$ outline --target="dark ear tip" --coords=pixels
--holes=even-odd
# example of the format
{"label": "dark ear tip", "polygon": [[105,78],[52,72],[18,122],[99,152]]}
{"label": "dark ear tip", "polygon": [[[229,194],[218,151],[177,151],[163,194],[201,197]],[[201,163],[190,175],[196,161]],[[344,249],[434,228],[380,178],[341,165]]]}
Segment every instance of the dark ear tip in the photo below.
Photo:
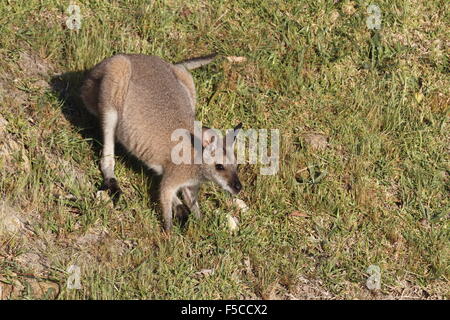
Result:
{"label": "dark ear tip", "polygon": [[238,130],[242,128],[242,122],[238,124],[234,129],[234,131]]}

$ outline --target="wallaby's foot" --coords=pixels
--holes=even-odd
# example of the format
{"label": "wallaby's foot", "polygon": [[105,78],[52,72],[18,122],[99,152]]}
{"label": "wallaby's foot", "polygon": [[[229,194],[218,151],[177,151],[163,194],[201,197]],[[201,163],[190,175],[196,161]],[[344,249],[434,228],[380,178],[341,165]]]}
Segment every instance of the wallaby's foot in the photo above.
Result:
{"label": "wallaby's foot", "polygon": [[183,227],[185,226],[189,216],[190,212],[189,208],[185,205],[183,204],[181,204],[175,207],[175,217],[180,223],[181,227]]}
{"label": "wallaby's foot", "polygon": [[103,184],[100,189],[101,190],[107,190],[112,198],[112,199],[115,204],[119,200],[120,196],[122,193],[122,191],[119,186],[116,178],[108,178],[106,179],[105,179]]}

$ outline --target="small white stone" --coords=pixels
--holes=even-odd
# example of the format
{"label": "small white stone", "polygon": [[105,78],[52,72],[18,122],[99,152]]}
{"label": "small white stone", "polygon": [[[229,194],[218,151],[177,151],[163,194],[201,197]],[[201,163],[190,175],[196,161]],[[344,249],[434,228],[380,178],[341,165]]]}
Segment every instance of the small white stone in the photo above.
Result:
{"label": "small white stone", "polygon": [[11,234],[15,234],[19,232],[24,229],[24,224],[18,216],[16,212],[12,211],[14,210],[8,206],[4,203],[0,203],[0,234],[7,233]]}
{"label": "small white stone", "polygon": [[381,286],[381,270],[379,266],[375,265],[370,265],[366,271],[370,276],[367,278],[366,285],[367,288],[372,291],[376,290],[380,290]]}
{"label": "small white stone", "polygon": [[238,220],[237,218],[232,216],[231,214],[227,214],[227,221],[228,227],[231,232],[235,232],[239,229],[238,224]]}
{"label": "small white stone", "polygon": [[233,198],[233,203],[243,212],[247,212],[249,209],[245,202],[243,200],[236,198],[234,200]]}
{"label": "small white stone", "polygon": [[110,196],[109,198],[107,191],[103,190],[100,190],[96,192],[96,199],[101,200],[99,201],[103,201],[105,202],[110,200]]}
{"label": "small white stone", "polygon": [[246,57],[238,56],[228,56],[226,57],[229,62],[234,63],[242,63],[246,61],[247,60]]}

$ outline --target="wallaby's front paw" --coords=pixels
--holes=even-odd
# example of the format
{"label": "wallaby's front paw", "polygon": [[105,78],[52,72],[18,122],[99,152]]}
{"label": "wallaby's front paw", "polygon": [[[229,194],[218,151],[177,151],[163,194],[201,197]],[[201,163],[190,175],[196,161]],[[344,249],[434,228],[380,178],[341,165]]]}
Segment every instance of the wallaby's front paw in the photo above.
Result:
{"label": "wallaby's front paw", "polygon": [[164,232],[168,235],[172,234],[171,233],[172,227],[172,223],[170,222],[171,223],[164,222]]}
{"label": "wallaby's front paw", "polygon": [[107,178],[109,179],[105,179],[103,184],[100,189],[101,190],[108,190],[114,202],[116,202],[119,200],[120,196],[122,193],[122,191],[119,186],[116,178]]}
{"label": "wallaby's front paw", "polygon": [[182,204],[175,207],[175,214],[176,220],[177,218],[180,223],[181,227],[183,227],[186,225],[190,211],[188,207],[186,205]]}
{"label": "wallaby's front paw", "polygon": [[198,204],[197,204],[193,206],[191,210],[192,210],[193,213],[195,218],[197,219],[201,219],[203,216],[203,215],[198,206]]}

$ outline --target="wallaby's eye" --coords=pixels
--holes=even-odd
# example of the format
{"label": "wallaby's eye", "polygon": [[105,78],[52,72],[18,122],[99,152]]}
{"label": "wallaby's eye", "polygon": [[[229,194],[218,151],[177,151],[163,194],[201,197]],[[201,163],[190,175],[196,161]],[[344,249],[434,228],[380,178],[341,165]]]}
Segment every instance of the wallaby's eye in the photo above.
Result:
{"label": "wallaby's eye", "polygon": [[215,166],[216,170],[222,171],[220,170],[225,170],[224,166],[221,164],[216,164]]}

